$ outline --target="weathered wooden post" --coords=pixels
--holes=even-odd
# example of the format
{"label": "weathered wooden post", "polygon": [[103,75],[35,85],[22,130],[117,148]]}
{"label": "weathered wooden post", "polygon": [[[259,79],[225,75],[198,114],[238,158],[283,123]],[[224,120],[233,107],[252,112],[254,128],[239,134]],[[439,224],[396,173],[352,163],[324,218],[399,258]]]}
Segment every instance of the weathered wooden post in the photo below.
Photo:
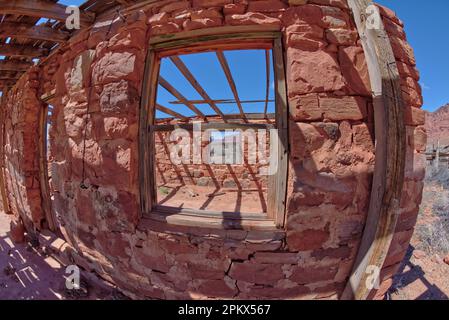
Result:
{"label": "weathered wooden post", "polygon": [[438,139],[437,144],[436,153],[435,157],[435,161],[434,165],[437,169],[439,168],[440,156],[440,142]]}

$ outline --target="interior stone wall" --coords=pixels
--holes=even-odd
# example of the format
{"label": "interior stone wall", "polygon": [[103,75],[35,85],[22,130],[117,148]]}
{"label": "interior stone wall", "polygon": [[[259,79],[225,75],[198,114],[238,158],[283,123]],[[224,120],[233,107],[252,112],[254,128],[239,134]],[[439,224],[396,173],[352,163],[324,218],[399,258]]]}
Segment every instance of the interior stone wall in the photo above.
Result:
{"label": "interior stone wall", "polygon": [[[117,16],[111,21],[110,16],[99,17],[93,28],[81,31],[43,65],[27,73],[9,94],[5,106],[7,111],[6,132],[7,191],[11,200],[21,199],[20,206],[11,201],[13,213],[37,227],[42,224],[37,166],[36,137],[37,86],[43,92],[56,87],[51,133],[53,211],[60,220],[60,228],[68,244],[58,248],[85,269],[115,283],[131,297],[168,299],[233,298],[255,298],[337,299],[347,282],[365,224],[375,158],[372,101],[367,68],[361,44],[346,0],[283,1],[279,0],[163,0],[146,10],[133,13],[124,20]],[[175,226],[141,217],[139,206],[138,173],[138,118],[144,67],[148,40],[154,36],[226,25],[276,25],[283,33],[290,119],[289,127],[290,145],[287,215],[286,229],[266,231],[230,230]],[[423,168],[421,164],[425,135],[421,96],[412,50],[406,41],[401,22],[389,10],[382,8],[382,12],[402,75],[408,134],[407,175],[399,224],[382,276],[383,282],[377,298],[387,289],[398,262],[402,259],[412,234],[422,190]]]}

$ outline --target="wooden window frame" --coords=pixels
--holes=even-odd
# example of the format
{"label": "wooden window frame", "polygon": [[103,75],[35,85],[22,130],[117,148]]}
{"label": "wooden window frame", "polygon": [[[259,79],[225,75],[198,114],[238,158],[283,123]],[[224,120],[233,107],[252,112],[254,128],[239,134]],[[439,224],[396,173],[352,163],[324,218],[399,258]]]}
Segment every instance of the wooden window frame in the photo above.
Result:
{"label": "wooden window frame", "polygon": [[47,154],[48,146],[47,136],[48,122],[48,107],[55,96],[55,90],[54,90],[41,96],[40,100],[42,106],[39,113],[39,166],[40,186],[42,202],[42,207],[45,214],[48,229],[53,232],[57,232],[58,230],[57,220],[52,209],[50,188],[48,170],[49,170]]}
{"label": "wooden window frame", "polygon": [[[152,37],[146,61],[140,112],[139,137],[139,179],[141,216],[169,224],[199,227],[228,229],[259,230],[271,230],[285,227],[289,148],[288,135],[288,112],[286,80],[282,35],[278,27],[266,26],[230,26],[204,29],[164,36]],[[155,166],[154,149],[154,132],[161,129],[154,126],[156,106],[156,101],[161,59],[165,57],[190,53],[210,52],[246,49],[272,49],[273,55],[275,86],[275,122],[279,137],[276,147],[278,151],[278,171],[276,175],[269,176],[268,185],[267,216],[262,216],[258,214],[235,214],[188,209],[175,209],[157,206]],[[218,129],[231,128],[254,127],[254,124],[217,123]],[[270,124],[262,124],[263,128],[270,128]],[[208,129],[215,125],[209,124]],[[183,127],[182,124],[175,127]]]}

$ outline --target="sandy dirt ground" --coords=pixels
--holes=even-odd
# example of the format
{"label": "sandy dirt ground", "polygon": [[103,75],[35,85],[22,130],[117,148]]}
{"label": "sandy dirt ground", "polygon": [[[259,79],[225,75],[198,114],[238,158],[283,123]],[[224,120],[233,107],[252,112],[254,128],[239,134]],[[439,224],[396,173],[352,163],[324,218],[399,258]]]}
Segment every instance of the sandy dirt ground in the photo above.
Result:
{"label": "sandy dirt ground", "polygon": [[97,284],[92,284],[81,276],[81,288],[78,290],[70,290],[66,289],[66,270],[54,259],[48,256],[35,246],[28,244],[18,244],[14,245],[8,235],[9,227],[9,217],[0,211],[0,300],[49,300],[110,299],[119,299],[124,298],[118,291],[107,283]]}
{"label": "sandy dirt ground", "polygon": [[221,212],[263,213],[267,211],[267,197],[266,190],[250,190],[216,189],[212,187],[206,187],[190,185],[186,186],[165,185],[158,188],[158,205],[179,208],[183,208]]}
{"label": "sandy dirt ground", "polygon": [[393,285],[387,297],[393,300],[449,300],[449,265],[444,262],[444,257],[448,255],[447,249],[449,241],[449,230],[441,232],[441,230],[429,228],[427,232],[423,231],[437,220],[437,210],[447,218],[448,214],[446,205],[437,205],[440,203],[448,203],[449,191],[443,188],[440,183],[426,181],[423,196],[423,200],[414,234],[407,254],[402,264],[399,274],[395,276]]}

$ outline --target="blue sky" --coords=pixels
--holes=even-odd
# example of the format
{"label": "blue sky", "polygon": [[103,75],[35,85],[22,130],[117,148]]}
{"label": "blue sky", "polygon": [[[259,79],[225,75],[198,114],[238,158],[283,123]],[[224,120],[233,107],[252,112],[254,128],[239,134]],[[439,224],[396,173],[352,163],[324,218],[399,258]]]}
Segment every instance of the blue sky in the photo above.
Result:
{"label": "blue sky", "polygon": [[423,88],[424,102],[424,110],[433,111],[446,104],[449,103],[449,38],[448,34],[449,30],[448,26],[449,0],[432,0],[423,2],[422,0],[378,0],[377,2],[394,10],[405,24],[405,28],[409,41],[414,49],[417,61],[417,65],[421,75],[421,84]]}

